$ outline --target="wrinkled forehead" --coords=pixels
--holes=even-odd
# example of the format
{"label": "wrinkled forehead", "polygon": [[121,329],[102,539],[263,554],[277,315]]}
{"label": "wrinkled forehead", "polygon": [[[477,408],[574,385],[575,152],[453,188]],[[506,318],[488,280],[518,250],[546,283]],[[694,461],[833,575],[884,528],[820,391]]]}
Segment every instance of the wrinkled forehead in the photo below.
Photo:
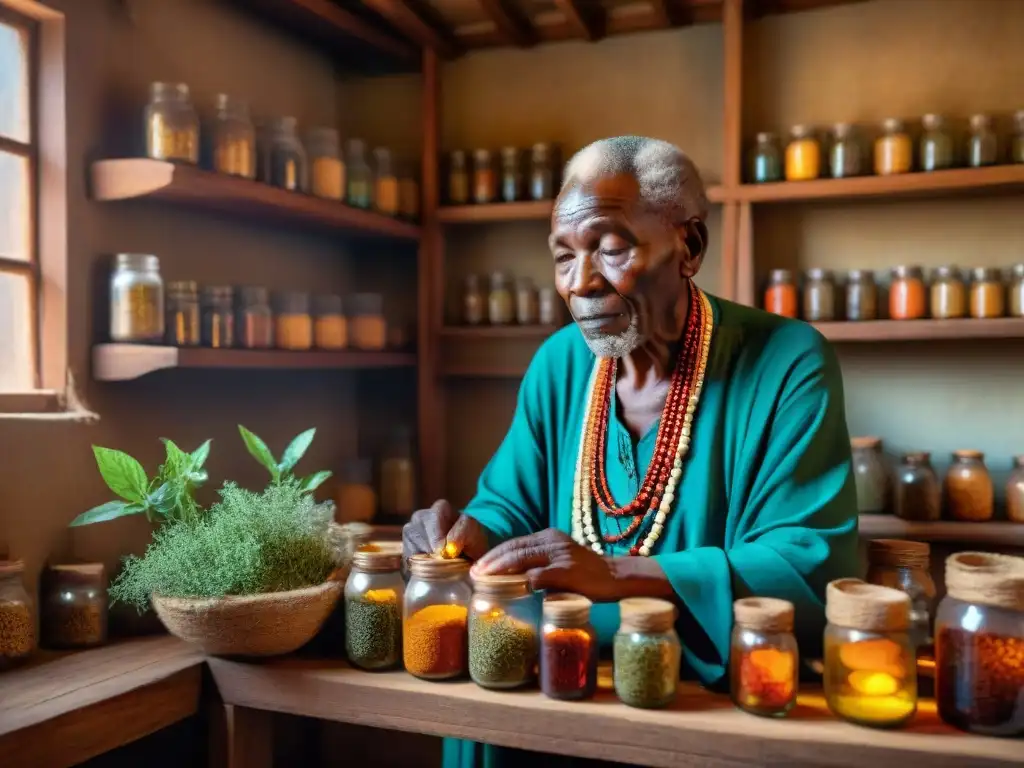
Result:
{"label": "wrinkled forehead", "polygon": [[641,192],[639,183],[632,174],[624,172],[609,172],[599,169],[593,173],[575,175],[567,178],[567,182],[561,191],[555,203],[552,218],[552,226],[564,225],[592,216],[615,212],[628,213],[634,211],[641,202]]}

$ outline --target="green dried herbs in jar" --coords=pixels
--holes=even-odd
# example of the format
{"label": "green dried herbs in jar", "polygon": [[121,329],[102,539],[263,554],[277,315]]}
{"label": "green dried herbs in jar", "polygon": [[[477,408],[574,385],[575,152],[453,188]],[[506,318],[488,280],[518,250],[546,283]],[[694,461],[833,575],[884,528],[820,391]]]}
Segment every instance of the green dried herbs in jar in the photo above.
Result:
{"label": "green dried herbs in jar", "polygon": [[679,679],[682,646],[673,625],[676,615],[674,606],[666,600],[646,598],[631,598],[620,601],[620,626],[614,640],[614,683],[616,692],[621,701],[630,706],[642,708],[659,708],[667,706],[675,700]]}
{"label": "green dried herbs in jar", "polygon": [[374,547],[356,551],[352,557],[352,569],[345,586],[345,642],[346,654],[353,665],[368,670],[382,670],[397,667],[402,658],[402,608],[404,593],[404,582],[401,575],[401,551],[395,546],[380,543]]}
{"label": "green dried herbs in jar", "polygon": [[474,577],[474,593],[470,608],[468,625],[469,667],[470,677],[481,687],[499,689],[514,688],[528,684],[535,679],[539,652],[539,630],[541,607],[540,597],[532,591],[526,575],[497,575]]}

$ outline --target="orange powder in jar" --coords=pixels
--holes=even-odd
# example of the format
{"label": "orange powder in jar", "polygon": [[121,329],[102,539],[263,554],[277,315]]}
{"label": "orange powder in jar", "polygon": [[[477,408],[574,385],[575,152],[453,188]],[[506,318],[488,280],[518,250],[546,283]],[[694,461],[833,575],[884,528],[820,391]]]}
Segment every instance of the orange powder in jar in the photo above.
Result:
{"label": "orange powder in jar", "polygon": [[926,312],[926,289],[920,267],[898,266],[893,269],[889,297],[889,306],[890,318],[898,320],[908,320],[924,318]]}
{"label": "orange powder in jar", "polygon": [[766,311],[789,318],[796,318],[798,311],[798,299],[796,286],[792,274],[789,270],[772,270],[764,298],[764,307]]}
{"label": "orange powder in jar", "polygon": [[467,628],[468,610],[465,606],[437,604],[424,607],[406,618],[403,629],[403,657],[406,670],[416,676],[426,678],[442,678],[462,675],[467,670],[468,652]]}

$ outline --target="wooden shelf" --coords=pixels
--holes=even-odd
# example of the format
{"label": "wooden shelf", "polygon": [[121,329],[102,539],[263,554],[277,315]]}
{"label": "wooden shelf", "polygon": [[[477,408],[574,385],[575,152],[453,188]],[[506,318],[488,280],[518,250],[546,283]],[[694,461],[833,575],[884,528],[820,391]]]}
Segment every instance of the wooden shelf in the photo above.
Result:
{"label": "wooden shelf", "polygon": [[439,207],[438,212],[438,220],[443,223],[454,224],[477,224],[518,221],[546,221],[550,219],[554,202],[549,201],[532,201]]}
{"label": "wooden shelf", "polygon": [[994,318],[992,319],[918,320],[907,321],[887,320],[856,322],[830,322],[813,324],[825,337],[834,342],[867,342],[986,339],[1024,339],[1024,318]]}
{"label": "wooden shelf", "polygon": [[531,325],[532,326],[508,325],[506,326],[444,326],[441,331],[441,336],[447,338],[470,339],[474,340],[503,339],[545,339],[560,329],[561,326]]}
{"label": "wooden shelf", "polygon": [[304,369],[311,370],[410,367],[416,365],[416,355],[410,352],[321,351],[317,350],[304,351],[191,348],[112,343],[96,345],[93,350],[93,377],[99,381],[118,381],[135,379],[159,370],[178,368],[213,369]]}
{"label": "wooden shelf", "polygon": [[141,199],[180,204],[196,209],[227,213],[255,220],[272,219],[282,224],[297,227],[315,226],[328,231],[342,232],[356,236],[419,240],[420,228],[413,224],[376,213],[347,206],[341,203],[281,189],[262,183],[203,170],[192,166],[142,158],[99,160],[92,165],[92,195],[98,201],[117,201]]}
{"label": "wooden shelf", "polygon": [[500,365],[465,363],[453,363],[447,364],[441,363],[440,373],[443,377],[450,378],[516,379],[520,379],[526,374],[527,363],[520,365],[513,364],[509,365]]}
{"label": "wooden shelf", "polygon": [[861,514],[859,518],[859,534],[865,538],[886,538],[911,539],[920,541],[1007,547],[1024,547],[1024,524],[1001,521],[974,523],[948,521],[926,522],[911,522],[886,514]]}

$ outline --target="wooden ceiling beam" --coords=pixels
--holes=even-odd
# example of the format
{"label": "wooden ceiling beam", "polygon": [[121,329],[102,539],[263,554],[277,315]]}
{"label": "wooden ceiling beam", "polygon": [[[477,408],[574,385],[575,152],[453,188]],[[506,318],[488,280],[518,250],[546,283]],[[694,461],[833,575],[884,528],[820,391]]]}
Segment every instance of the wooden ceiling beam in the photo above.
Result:
{"label": "wooden ceiling beam", "polygon": [[448,59],[456,58],[463,53],[463,49],[454,36],[435,19],[421,6],[414,8],[411,0],[362,0],[367,7],[382,17],[406,37],[422,47],[434,50],[442,57]]}
{"label": "wooden ceiling beam", "polygon": [[532,25],[527,17],[506,0],[479,0],[481,7],[494,24],[503,38],[507,41],[520,47],[530,47],[538,41]]}
{"label": "wooden ceiling beam", "polygon": [[554,0],[556,6],[565,16],[569,25],[579,36],[589,42],[594,42],[604,37],[606,33],[606,21],[603,9],[599,8],[596,3],[589,3],[594,7],[584,8],[584,0]]}

